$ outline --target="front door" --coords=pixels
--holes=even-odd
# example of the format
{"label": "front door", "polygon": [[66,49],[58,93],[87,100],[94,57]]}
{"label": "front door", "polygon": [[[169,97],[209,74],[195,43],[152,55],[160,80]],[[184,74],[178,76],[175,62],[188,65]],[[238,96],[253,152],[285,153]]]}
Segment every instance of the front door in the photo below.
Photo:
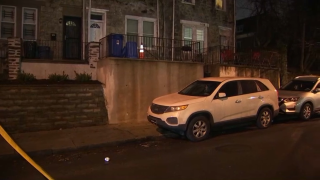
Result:
{"label": "front door", "polygon": [[64,45],[63,50],[64,58],[67,59],[76,59],[80,60],[81,58],[81,18],[79,17],[71,17],[65,16],[64,19],[64,25],[63,23],[64,29]]}
{"label": "front door", "polygon": [[103,22],[101,22],[91,21],[90,26],[90,42],[99,42],[100,39],[103,38]]}
{"label": "front door", "polygon": [[[239,95],[239,86],[238,81],[229,81],[224,84],[219,90],[212,101],[211,106],[211,112],[213,112],[214,117],[213,117],[215,122],[226,122],[232,120],[236,120],[242,118],[243,118],[243,106],[245,106],[246,105],[242,102],[243,100],[241,95]],[[219,98],[218,95],[219,92],[227,94],[225,98]]]}

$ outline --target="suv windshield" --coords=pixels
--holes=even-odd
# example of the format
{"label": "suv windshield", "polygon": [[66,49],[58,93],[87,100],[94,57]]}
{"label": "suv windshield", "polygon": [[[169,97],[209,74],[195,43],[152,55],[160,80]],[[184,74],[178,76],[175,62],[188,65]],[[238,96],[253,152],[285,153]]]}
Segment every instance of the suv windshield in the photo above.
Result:
{"label": "suv windshield", "polygon": [[194,82],[179,92],[179,94],[193,96],[208,96],[212,94],[214,90],[218,87],[221,82],[211,81],[199,81],[199,80]]}
{"label": "suv windshield", "polygon": [[310,91],[314,86],[316,82],[314,81],[307,81],[297,80],[293,80],[282,88],[281,89],[281,90],[296,91]]}

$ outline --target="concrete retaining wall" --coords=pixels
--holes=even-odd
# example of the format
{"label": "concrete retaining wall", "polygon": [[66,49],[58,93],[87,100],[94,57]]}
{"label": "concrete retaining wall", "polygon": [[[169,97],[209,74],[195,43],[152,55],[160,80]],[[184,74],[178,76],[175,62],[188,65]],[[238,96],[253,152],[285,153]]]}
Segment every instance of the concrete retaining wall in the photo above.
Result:
{"label": "concrete retaining wall", "polygon": [[249,67],[233,66],[227,65],[229,66],[216,64],[217,65],[213,65],[209,66],[209,68],[210,76],[215,77],[259,77],[269,79],[273,85],[277,88],[280,86],[280,77],[279,70],[277,69],[266,69]]}
{"label": "concrete retaining wall", "polygon": [[101,82],[106,85],[105,90],[105,96],[109,119],[109,123],[133,122],[142,121],[146,121],[146,114],[148,106],[150,105],[153,99],[159,96],[178,91],[195,80],[203,77],[203,65],[198,63],[182,62],[177,62],[149,60],[124,59],[122,58],[108,58],[98,61],[97,69],[97,79]]}
{"label": "concrete retaining wall", "polygon": [[86,85],[80,84],[74,84],[70,85],[21,85],[17,86],[9,85],[0,85],[0,122],[8,132],[21,132],[45,130],[49,130],[63,128],[70,128],[74,127],[98,125],[107,123],[107,112],[105,107],[102,86],[99,84],[90,84]]}

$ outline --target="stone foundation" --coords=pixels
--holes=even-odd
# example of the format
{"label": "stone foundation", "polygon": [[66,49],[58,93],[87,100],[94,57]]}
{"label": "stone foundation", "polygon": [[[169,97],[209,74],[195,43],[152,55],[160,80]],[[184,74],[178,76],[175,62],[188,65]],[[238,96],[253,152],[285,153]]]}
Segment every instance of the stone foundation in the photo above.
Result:
{"label": "stone foundation", "polygon": [[17,132],[22,132],[46,130],[50,130],[64,128],[70,128],[84,126],[89,126],[105,124],[107,123],[107,113],[104,101],[103,89],[100,84],[80,85],[82,84],[74,84],[70,85],[0,85],[0,123],[7,131],[12,133]]}

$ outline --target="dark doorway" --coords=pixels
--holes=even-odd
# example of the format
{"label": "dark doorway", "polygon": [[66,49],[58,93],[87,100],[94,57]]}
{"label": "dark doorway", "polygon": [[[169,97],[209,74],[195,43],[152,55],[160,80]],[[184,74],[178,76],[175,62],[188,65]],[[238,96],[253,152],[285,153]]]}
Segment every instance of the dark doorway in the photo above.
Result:
{"label": "dark doorway", "polygon": [[63,28],[64,30],[64,45],[63,50],[64,58],[67,59],[76,59],[80,60],[81,58],[81,18],[79,17],[72,17],[64,16]]}

